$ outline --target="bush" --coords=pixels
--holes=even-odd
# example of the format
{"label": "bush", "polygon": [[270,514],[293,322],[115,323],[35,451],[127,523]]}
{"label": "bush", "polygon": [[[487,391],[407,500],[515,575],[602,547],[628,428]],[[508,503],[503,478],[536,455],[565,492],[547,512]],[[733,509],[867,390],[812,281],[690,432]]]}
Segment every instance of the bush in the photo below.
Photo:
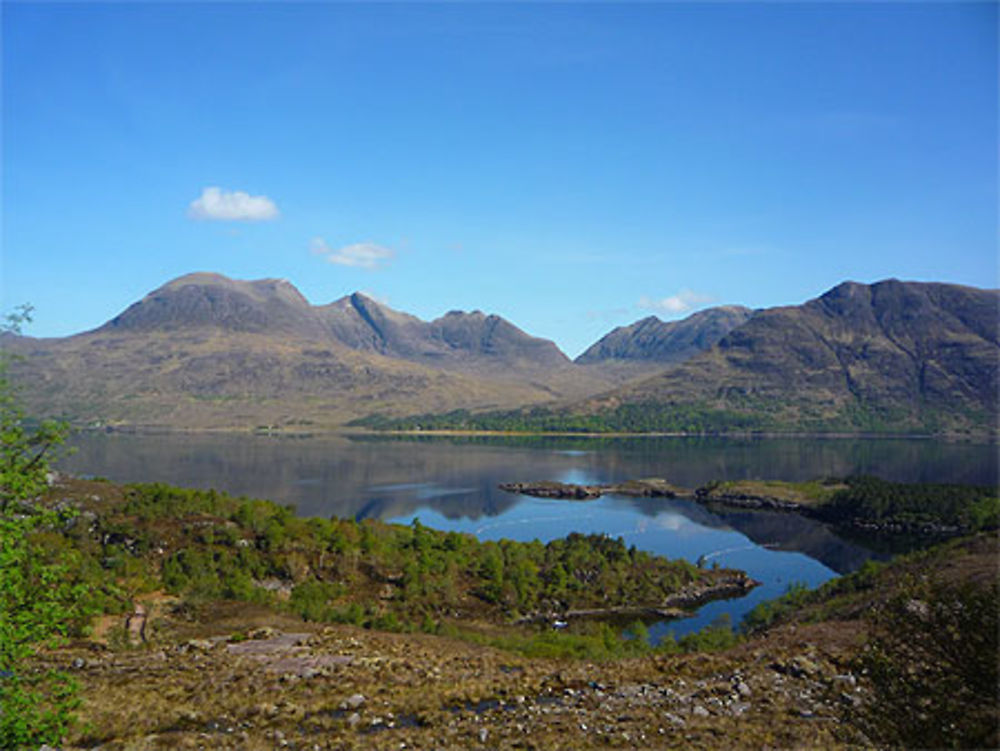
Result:
{"label": "bush", "polygon": [[929,748],[997,748],[1000,744],[1000,711],[997,704],[998,680],[998,587],[996,578],[984,583],[965,582],[960,584],[910,580],[896,597],[871,612],[869,640],[859,659],[859,668],[869,676],[872,693],[870,701],[851,718],[873,741],[891,746]]}
{"label": "bush", "polygon": [[[67,518],[38,507],[35,498],[47,488],[48,463],[53,451],[61,445],[69,429],[63,424],[45,421],[36,430],[29,430],[6,375],[6,359],[0,356],[0,748],[11,749],[59,742],[72,721],[72,709],[76,706],[74,682],[62,672],[32,670],[28,663],[38,644],[51,643],[66,635],[72,627],[85,618],[88,600],[85,588],[77,583],[71,571],[72,560],[61,561],[53,558],[39,541],[40,532],[63,526]],[[20,323],[30,320],[30,306],[22,306],[19,313],[8,315],[0,331],[18,330]]]}

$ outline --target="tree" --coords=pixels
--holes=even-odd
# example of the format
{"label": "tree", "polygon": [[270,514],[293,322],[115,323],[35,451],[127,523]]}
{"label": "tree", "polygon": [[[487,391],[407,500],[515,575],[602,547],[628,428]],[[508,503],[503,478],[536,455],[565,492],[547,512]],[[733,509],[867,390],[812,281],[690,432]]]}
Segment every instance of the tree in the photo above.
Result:
{"label": "tree", "polygon": [[[46,489],[52,451],[63,443],[69,429],[63,424],[47,421],[29,430],[6,371],[11,356],[0,353],[0,749],[15,749],[59,742],[71,722],[76,686],[63,672],[34,670],[29,663],[38,645],[52,643],[63,636],[84,611],[85,592],[70,576],[70,561],[53,561],[38,545],[34,535],[42,530],[65,523],[65,515],[43,508],[37,498]],[[19,332],[22,324],[31,321],[31,306],[24,305],[5,317],[0,332]]]}
{"label": "tree", "polygon": [[[46,489],[51,452],[63,444],[68,433],[68,427],[65,423],[49,420],[43,421],[32,430],[25,425],[25,416],[17,401],[15,390],[8,377],[7,372],[11,355],[0,351],[0,512],[7,513],[15,502],[33,499]],[[0,332],[20,333],[22,326],[31,321],[32,306],[21,305],[12,313],[6,315],[4,321],[0,326]]]}

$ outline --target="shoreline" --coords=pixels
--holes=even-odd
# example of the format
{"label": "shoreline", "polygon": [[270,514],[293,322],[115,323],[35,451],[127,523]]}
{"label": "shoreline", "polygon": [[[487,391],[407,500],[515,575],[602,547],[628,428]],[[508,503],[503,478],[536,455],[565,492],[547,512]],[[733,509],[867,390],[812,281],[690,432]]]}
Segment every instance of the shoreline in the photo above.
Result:
{"label": "shoreline", "polygon": [[482,430],[375,430],[342,426],[302,429],[296,428],[260,429],[243,426],[185,427],[159,425],[75,426],[73,432],[92,434],[100,433],[134,435],[194,434],[244,435],[301,438],[317,436],[412,437],[445,438],[452,437],[577,438],[606,438],[611,439],[632,438],[721,438],[745,440],[767,439],[872,440],[921,440],[951,443],[966,443],[978,445],[1000,445],[1000,435],[967,435],[912,433],[884,433],[839,431],[833,432],[803,431],[746,431],[691,433],[673,431],[641,432],[579,432],[573,431],[549,432]]}
{"label": "shoreline", "polygon": [[696,591],[682,591],[670,596],[662,603],[656,606],[627,605],[602,608],[573,609],[562,612],[538,613],[523,617],[514,622],[519,625],[557,620],[566,620],[591,618],[602,619],[620,617],[646,617],[651,619],[672,620],[694,616],[699,608],[708,603],[720,600],[738,599],[745,596],[763,583],[745,574],[741,576],[731,576]]}

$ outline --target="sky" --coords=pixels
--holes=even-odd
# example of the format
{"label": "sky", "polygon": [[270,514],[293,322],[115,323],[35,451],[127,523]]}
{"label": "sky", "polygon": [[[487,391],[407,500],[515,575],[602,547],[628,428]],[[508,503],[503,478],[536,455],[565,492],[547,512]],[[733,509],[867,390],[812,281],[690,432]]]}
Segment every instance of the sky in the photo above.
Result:
{"label": "sky", "polygon": [[653,314],[670,321],[712,305],[741,304],[756,308],[805,302],[844,280],[872,282],[889,277],[998,287],[997,95],[998,11],[995,3],[446,3],[364,4],[338,3],[2,3],[1,309],[33,304],[32,336],[63,336],[95,328],[170,279],[195,271],[213,271],[238,279],[287,278],[315,305],[358,291],[427,320],[455,309],[496,313],[575,356],[609,330]]}

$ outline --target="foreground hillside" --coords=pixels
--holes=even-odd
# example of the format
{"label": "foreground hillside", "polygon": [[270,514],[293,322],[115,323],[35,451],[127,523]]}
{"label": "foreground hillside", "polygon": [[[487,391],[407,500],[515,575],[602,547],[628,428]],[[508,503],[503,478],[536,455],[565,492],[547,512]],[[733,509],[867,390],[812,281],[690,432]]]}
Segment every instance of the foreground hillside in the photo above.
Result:
{"label": "foreground hillside", "polygon": [[871,285],[847,282],[802,305],[762,310],[729,332],[713,348],[653,377],[566,406],[489,414],[425,415],[398,421],[368,420],[370,426],[409,429],[496,429],[542,431],[642,432],[653,431],[706,432],[738,430],[811,431],[819,432],[858,431],[996,435],[999,378],[998,291],[948,285],[890,280]]}
{"label": "foreground hillside", "polygon": [[[991,746],[997,742],[996,673],[996,534],[984,533],[831,581],[813,594],[794,589],[783,601],[756,609],[739,641],[723,627],[653,650],[602,625],[568,634],[544,629],[515,632],[493,617],[488,595],[461,615],[440,613],[423,628],[391,616],[403,602],[425,608],[442,595],[436,575],[413,578],[407,567],[421,564],[428,550],[461,549],[462,540],[421,529],[367,526],[354,564],[345,526],[291,518],[272,505],[150,485],[123,489],[103,482],[70,482],[53,489],[58,506],[80,510],[58,535],[45,534],[36,541],[71,562],[77,549],[115,575],[111,584],[85,565],[81,570],[104,605],[92,633],[41,654],[34,665],[62,670],[81,683],[80,723],[71,730],[63,748],[145,749],[149,748],[290,749],[397,748],[629,748],[838,747],[878,745]],[[308,585],[318,566],[358,568],[352,587]],[[393,546],[386,534],[407,543],[398,576],[390,564]],[[369,591],[375,610],[337,607]],[[498,593],[500,604],[529,592],[514,586]],[[327,540],[325,558],[309,548],[317,535]],[[898,712],[900,696],[912,703],[910,714]],[[581,596],[616,590],[583,586]],[[961,648],[948,641],[961,634]]]}

